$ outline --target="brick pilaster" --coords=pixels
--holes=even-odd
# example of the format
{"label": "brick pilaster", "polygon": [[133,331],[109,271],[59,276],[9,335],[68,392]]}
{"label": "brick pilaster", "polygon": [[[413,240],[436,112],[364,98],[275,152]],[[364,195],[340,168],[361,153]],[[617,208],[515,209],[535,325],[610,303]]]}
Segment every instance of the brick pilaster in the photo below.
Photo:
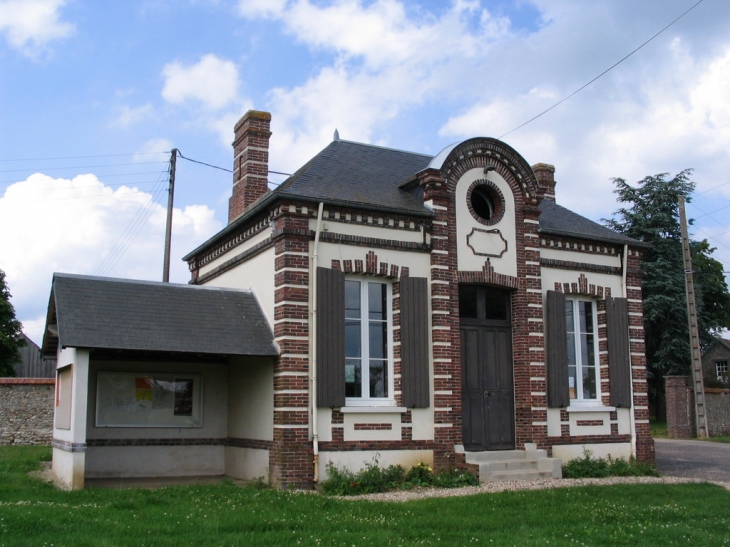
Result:
{"label": "brick pilaster", "polygon": [[628,301],[629,315],[630,345],[632,373],[633,405],[636,433],[636,456],[639,460],[651,462],[655,461],[654,443],[650,432],[648,394],[647,371],[643,317],[643,302],[641,286],[643,272],[641,266],[641,251],[628,247],[626,293]]}
{"label": "brick pilaster", "polygon": [[313,488],[313,452],[310,438],[309,407],[309,242],[308,214],[288,212],[288,205],[282,205],[274,222],[275,252],[275,302],[274,335],[282,353],[274,366],[274,438],[270,453],[270,475],[273,482],[282,488],[294,488],[309,489]]}
{"label": "brick pilaster", "polygon": [[424,190],[424,202],[430,202],[436,216],[432,221],[431,246],[431,310],[434,375],[434,437],[437,448],[434,452],[434,465],[438,468],[452,467],[456,465],[453,445],[462,444],[460,342],[458,296],[458,273],[456,249],[456,221],[453,192],[449,191],[445,180],[437,170],[431,169],[419,173],[419,181]]}

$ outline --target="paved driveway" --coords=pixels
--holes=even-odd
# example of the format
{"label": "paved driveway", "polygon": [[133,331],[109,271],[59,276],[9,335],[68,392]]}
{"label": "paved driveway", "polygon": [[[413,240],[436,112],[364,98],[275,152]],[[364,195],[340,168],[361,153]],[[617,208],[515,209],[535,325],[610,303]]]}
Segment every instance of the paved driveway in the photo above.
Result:
{"label": "paved driveway", "polygon": [[656,466],[661,475],[671,476],[697,478],[714,481],[730,481],[730,444],[691,440],[655,439]]}

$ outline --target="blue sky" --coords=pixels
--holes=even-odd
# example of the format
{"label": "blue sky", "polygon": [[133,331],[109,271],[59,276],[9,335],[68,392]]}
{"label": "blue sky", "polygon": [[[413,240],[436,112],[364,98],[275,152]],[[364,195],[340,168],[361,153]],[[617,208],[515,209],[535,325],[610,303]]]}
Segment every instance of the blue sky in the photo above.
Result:
{"label": "blue sky", "polygon": [[[453,142],[476,136],[500,137],[585,85],[696,4],[696,0],[518,0],[514,1],[296,0],[127,0],[118,3],[83,0],[0,0],[0,221],[0,269],[5,270],[16,311],[33,340],[40,341],[53,271],[157,280],[161,278],[167,159],[173,146],[190,158],[230,169],[233,124],[249,107],[272,112],[271,169],[290,173],[328,144],[336,128],[344,139],[433,154]],[[693,168],[699,195],[688,209],[696,238],[709,238],[730,271],[730,175],[727,152],[730,146],[730,4],[726,0],[704,0],[667,30],[594,83],[533,122],[503,138],[529,161],[555,164],[558,202],[594,220],[606,218],[616,209],[611,176],[636,181],[647,175]],[[189,276],[181,257],[225,225],[231,174],[179,160],[176,189],[172,281],[186,282]]]}

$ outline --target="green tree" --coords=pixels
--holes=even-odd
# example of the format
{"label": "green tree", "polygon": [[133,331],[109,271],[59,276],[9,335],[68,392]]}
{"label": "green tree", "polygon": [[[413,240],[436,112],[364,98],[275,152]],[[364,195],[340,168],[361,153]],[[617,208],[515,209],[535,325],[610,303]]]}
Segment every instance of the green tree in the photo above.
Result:
{"label": "green tree", "polygon": [[10,301],[10,294],[5,281],[5,272],[0,269],[0,377],[15,376],[14,365],[20,361],[20,354],[19,349],[25,345],[25,341],[21,336],[21,331],[22,325],[16,318],[14,309]]}
{"label": "green tree", "polygon": [[[689,375],[691,365],[684,274],[678,204],[679,196],[689,199],[696,185],[689,179],[692,170],[687,169],[670,178],[668,173],[645,177],[632,187],[622,178],[613,179],[618,202],[624,205],[605,223],[616,231],[651,245],[643,254],[642,263],[644,274],[642,285],[647,364],[649,375],[650,396],[655,403],[663,396],[663,379],[665,375]],[[719,331],[730,326],[730,298],[721,263],[712,257],[714,250],[706,240],[691,242],[691,246],[700,336],[703,344],[709,344]]]}

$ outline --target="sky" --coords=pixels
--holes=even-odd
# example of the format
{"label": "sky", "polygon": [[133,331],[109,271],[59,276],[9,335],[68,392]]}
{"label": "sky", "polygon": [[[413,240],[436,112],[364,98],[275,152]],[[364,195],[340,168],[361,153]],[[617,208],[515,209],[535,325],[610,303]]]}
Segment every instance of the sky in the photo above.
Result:
{"label": "sky", "polygon": [[[608,219],[617,208],[612,177],[634,183],[649,175],[692,169],[697,194],[687,210],[694,239],[708,239],[717,250],[715,256],[730,271],[730,3],[725,0],[413,0],[127,0],[118,3],[89,0],[0,0],[0,269],[4,270],[17,317],[32,340],[41,343],[53,271],[161,281],[170,150],[177,147],[184,157],[231,170],[233,125],[250,108],[273,113],[269,169],[290,174],[330,143],[336,128],[343,139],[434,155],[449,144],[478,136],[501,138],[531,163],[555,164],[557,202],[593,220]],[[186,283],[190,275],[181,257],[225,226],[233,176],[225,171],[178,158],[174,206],[171,281]],[[271,174],[272,186],[284,178]]]}

